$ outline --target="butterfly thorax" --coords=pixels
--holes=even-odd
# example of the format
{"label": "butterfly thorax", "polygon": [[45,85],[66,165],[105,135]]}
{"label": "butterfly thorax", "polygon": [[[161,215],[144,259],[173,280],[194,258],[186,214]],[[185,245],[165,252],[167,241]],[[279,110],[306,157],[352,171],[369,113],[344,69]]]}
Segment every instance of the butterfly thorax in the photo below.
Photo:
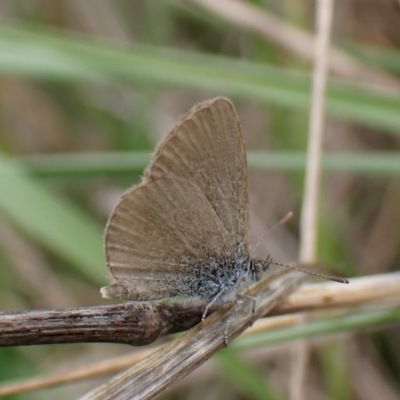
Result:
{"label": "butterfly thorax", "polygon": [[184,277],[185,284],[180,286],[181,292],[177,293],[177,297],[186,297],[191,298],[195,297],[204,301],[209,301],[217,296],[222,301],[237,292],[238,288],[247,280],[250,260],[249,255],[246,251],[243,251],[243,246],[237,245],[234,254],[222,257],[217,257],[209,254],[200,264],[198,263],[192,270],[194,275]]}

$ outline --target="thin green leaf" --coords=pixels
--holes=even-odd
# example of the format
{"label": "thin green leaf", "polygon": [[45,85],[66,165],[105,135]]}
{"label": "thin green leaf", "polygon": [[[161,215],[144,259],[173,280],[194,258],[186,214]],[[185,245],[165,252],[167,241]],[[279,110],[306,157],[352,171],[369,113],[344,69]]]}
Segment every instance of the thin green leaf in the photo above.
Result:
{"label": "thin green leaf", "polygon": [[84,274],[94,281],[100,283],[104,280],[104,261],[102,252],[101,229],[91,218],[65,199],[57,196],[42,184],[31,177],[24,168],[4,155],[0,155],[0,213],[14,223],[33,239],[55,254],[63,258],[78,268]]}
{"label": "thin green leaf", "polygon": [[[220,94],[231,94],[304,110],[309,110],[310,85],[309,74],[286,70],[282,68],[219,56],[214,56],[141,45],[128,48],[118,48],[114,45],[109,46],[80,38],[68,36],[60,31],[20,28],[16,29],[5,27],[0,27],[0,73],[29,78],[48,80],[75,80],[108,83],[131,83],[149,87],[172,86],[211,91]],[[355,122],[388,130],[399,135],[400,129],[400,96],[380,92],[331,80],[331,84],[327,99],[327,111],[332,115]]]}
{"label": "thin green leaf", "polygon": [[215,358],[220,365],[222,374],[228,377],[229,381],[242,393],[246,396],[246,398],[257,400],[278,400],[283,398],[279,395],[268,386],[266,381],[258,369],[253,367],[245,362],[232,350],[228,349],[219,352],[215,357]]}
{"label": "thin green leaf", "polygon": [[400,56],[399,52],[397,48],[392,48],[380,47],[369,45],[362,45],[359,43],[352,43],[348,42],[341,45],[346,51],[350,52],[363,60],[376,65],[381,68],[385,68],[394,73],[399,74],[400,72]]}
{"label": "thin green leaf", "polygon": [[[30,170],[34,174],[41,177],[56,178],[70,177],[75,179],[80,176],[103,176],[107,174],[141,172],[147,165],[150,159],[150,154],[146,152],[129,152],[83,153],[60,154],[54,155],[38,155],[26,157],[21,160]],[[400,154],[396,152],[369,152],[367,153],[332,153],[323,155],[323,166],[325,171],[338,172],[372,174],[400,174]],[[305,166],[306,154],[302,152],[293,152],[277,151],[249,152],[248,157],[249,168],[256,170],[303,170]]]}
{"label": "thin green leaf", "polygon": [[240,338],[229,345],[233,348],[241,350],[278,343],[319,335],[350,330],[358,330],[370,327],[397,322],[400,320],[400,307],[394,307],[394,308],[383,310],[361,311],[346,315],[329,318],[323,320],[307,322],[306,324],[268,331],[260,334]]}

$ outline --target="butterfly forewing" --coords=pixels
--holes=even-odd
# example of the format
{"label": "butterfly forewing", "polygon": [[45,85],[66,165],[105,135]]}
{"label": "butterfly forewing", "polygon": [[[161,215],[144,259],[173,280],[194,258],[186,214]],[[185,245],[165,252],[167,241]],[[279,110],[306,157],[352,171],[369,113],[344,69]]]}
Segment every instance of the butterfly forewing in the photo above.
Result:
{"label": "butterfly forewing", "polygon": [[[222,263],[233,254],[234,249],[231,239],[211,205],[199,188],[188,181],[174,178],[159,178],[144,183],[126,192],[109,219],[105,234],[107,263],[112,275],[117,281],[118,290],[114,291],[114,285],[109,286],[105,297],[123,297],[133,300],[146,300],[176,297],[193,297],[193,285],[196,280],[196,272],[208,267],[212,263]],[[207,293],[202,295],[207,297]]]}
{"label": "butterfly forewing", "polygon": [[145,174],[145,180],[165,176],[187,180],[197,185],[206,197],[232,239],[241,249],[241,253],[248,253],[249,239],[248,190],[248,176],[245,146],[238,118],[233,105],[227,98],[217,98],[210,101],[199,104],[189,111],[159,145]]}

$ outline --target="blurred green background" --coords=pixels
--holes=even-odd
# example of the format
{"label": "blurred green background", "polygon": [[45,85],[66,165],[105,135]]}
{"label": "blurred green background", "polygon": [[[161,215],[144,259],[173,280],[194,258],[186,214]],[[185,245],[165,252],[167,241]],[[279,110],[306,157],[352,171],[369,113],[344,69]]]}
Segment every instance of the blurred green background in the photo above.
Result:
{"label": "blurred green background", "polygon": [[[189,110],[194,103],[220,94],[231,98],[238,110],[248,150],[250,171],[250,206],[253,244],[291,209],[297,215],[291,223],[270,233],[260,252],[286,263],[297,259],[299,214],[302,200],[310,101],[311,62],[266,36],[203,8],[200,1],[121,0],[29,1],[2,0],[0,7],[0,311],[71,307],[110,304],[99,296],[99,288],[108,282],[102,247],[102,232],[109,213],[124,190],[138,181],[156,141],[170,130],[179,115]],[[333,71],[328,92],[324,147],[326,153],[320,212],[319,260],[336,266],[336,275],[359,276],[398,270],[400,261],[400,51],[400,11],[396,2],[336,1],[332,42],[364,67],[391,79],[392,85],[366,80],[346,79]],[[400,399],[400,326],[394,323],[389,327],[348,334],[316,341],[311,360],[309,378],[309,399]],[[286,399],[290,361],[289,345],[278,345],[273,348],[261,347],[243,358],[241,353],[223,353],[213,374],[205,373],[163,396],[167,399]],[[131,349],[121,345],[85,344],[0,349],[0,382],[72,369],[126,352]],[[257,8],[260,15],[264,12],[307,33],[313,32],[314,2],[252,0],[243,3]],[[98,380],[9,397],[15,399],[72,399],[102,382]]]}

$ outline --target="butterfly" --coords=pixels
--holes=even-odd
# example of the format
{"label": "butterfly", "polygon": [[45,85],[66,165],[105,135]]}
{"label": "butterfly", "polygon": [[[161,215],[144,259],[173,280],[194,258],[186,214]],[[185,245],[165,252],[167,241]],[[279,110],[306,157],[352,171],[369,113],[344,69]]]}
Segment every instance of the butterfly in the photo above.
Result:
{"label": "butterfly", "polygon": [[176,298],[201,300],[208,307],[216,301],[221,302],[235,294],[246,280],[258,279],[270,264],[270,260],[256,260],[250,258],[249,223],[248,173],[245,145],[238,117],[232,102],[226,98],[218,97],[194,106],[159,143],[140,184],[130,189],[123,195],[110,217],[105,230],[105,249],[107,265],[116,283],[101,289],[102,297],[143,301]]}
{"label": "butterfly", "polygon": [[[232,102],[222,96],[195,105],[159,143],[140,184],[131,188],[123,195],[109,218],[105,232],[105,251],[107,264],[115,283],[101,289],[102,297],[142,301],[169,299],[197,300],[205,304],[204,319],[211,304],[229,302],[246,282],[259,279],[272,263],[291,268],[296,268],[273,262],[270,258],[264,260],[252,258],[250,254],[249,220],[248,172],[245,145],[238,117]],[[334,281],[343,278],[325,277]],[[312,275],[321,275],[303,271]]]}

